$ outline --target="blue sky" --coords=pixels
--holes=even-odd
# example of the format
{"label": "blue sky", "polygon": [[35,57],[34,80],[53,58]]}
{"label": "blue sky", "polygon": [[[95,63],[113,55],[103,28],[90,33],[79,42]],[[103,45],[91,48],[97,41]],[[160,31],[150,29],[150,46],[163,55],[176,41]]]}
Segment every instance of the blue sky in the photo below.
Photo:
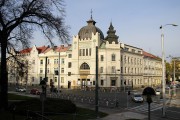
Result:
{"label": "blue sky", "polygon": [[[162,25],[169,24],[173,23],[179,25],[178,27],[168,26],[164,27],[164,35],[165,35],[164,39],[165,57],[170,55],[175,57],[179,56],[180,57],[180,0],[64,0],[66,5],[66,24],[72,28],[69,31],[71,36],[77,35],[80,28],[87,25],[86,21],[90,19],[91,14],[90,12],[92,8],[93,14],[92,12],[93,19],[97,22],[96,26],[102,30],[104,36],[107,36],[107,31],[109,27],[111,21],[116,31],[116,35],[118,35],[121,42],[140,48],[144,50],[160,57],[162,53],[161,46],[161,30],[158,28]],[[43,40],[37,42],[37,38],[38,40],[40,36],[39,34],[34,37],[35,40],[32,43],[38,46],[43,45],[48,45],[47,40]],[[61,43],[57,43],[58,46]]]}

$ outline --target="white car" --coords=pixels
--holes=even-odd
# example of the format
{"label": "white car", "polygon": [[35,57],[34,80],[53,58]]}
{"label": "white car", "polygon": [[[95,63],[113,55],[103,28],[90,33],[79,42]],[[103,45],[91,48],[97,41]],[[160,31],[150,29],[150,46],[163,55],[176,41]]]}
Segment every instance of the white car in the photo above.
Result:
{"label": "white car", "polygon": [[160,90],[156,90],[156,95],[160,95],[161,91],[160,93]]}
{"label": "white car", "polygon": [[26,89],[22,87],[17,87],[16,90],[18,92],[26,92]]}
{"label": "white car", "polygon": [[144,100],[141,94],[133,94],[132,96],[132,100],[135,102],[140,102],[141,104]]}

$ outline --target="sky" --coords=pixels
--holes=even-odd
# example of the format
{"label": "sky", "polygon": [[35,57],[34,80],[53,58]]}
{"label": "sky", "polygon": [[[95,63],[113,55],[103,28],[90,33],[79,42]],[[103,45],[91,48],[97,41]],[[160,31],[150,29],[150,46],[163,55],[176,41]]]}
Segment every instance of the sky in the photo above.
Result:
{"label": "sky", "polygon": [[[162,56],[161,39],[161,33],[165,34],[164,35],[164,46],[165,58],[169,56],[169,55],[175,57],[180,57],[180,6],[180,0],[64,0],[66,5],[65,9],[66,11],[65,24],[70,26],[70,30],[69,30],[72,42],[72,35],[77,35],[79,31],[82,27],[87,25],[86,21],[90,19],[91,15],[91,8],[92,10],[92,17],[96,22],[96,26],[101,29],[105,37],[107,36],[107,32],[111,22],[114,27],[116,34],[119,38],[120,42],[136,47],[141,48],[145,51],[153,54],[160,57]],[[35,44],[37,46],[47,45],[48,44],[47,40],[42,40],[43,39],[40,34],[36,33],[32,44]],[[165,24],[175,24],[179,25],[179,26],[175,27],[170,25]],[[160,28],[161,24],[163,27],[163,33]],[[61,44],[60,41],[57,45]],[[40,38],[41,40],[36,40]]]}

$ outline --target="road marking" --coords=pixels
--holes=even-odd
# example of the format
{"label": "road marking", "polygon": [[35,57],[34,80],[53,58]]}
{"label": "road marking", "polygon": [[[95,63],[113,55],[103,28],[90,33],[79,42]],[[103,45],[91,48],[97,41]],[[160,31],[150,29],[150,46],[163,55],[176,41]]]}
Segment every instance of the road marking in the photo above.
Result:
{"label": "road marking", "polygon": [[[148,111],[148,104],[144,104],[142,105],[130,108],[128,109],[130,110],[140,112],[147,113]],[[162,104],[152,103],[151,103],[150,107],[150,111],[154,111],[160,109],[162,109]]]}

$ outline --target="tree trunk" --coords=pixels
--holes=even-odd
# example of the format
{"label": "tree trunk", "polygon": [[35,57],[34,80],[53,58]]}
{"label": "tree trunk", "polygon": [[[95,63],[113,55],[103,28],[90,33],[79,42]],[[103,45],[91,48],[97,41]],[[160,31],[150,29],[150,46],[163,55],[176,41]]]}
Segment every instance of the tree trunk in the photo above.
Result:
{"label": "tree trunk", "polygon": [[6,55],[7,41],[7,37],[5,37],[2,33],[1,35],[1,39],[0,37],[1,43],[1,71],[0,75],[1,73],[0,82],[0,110],[6,110],[8,107],[8,97],[7,93],[8,89],[8,83],[7,72]]}

